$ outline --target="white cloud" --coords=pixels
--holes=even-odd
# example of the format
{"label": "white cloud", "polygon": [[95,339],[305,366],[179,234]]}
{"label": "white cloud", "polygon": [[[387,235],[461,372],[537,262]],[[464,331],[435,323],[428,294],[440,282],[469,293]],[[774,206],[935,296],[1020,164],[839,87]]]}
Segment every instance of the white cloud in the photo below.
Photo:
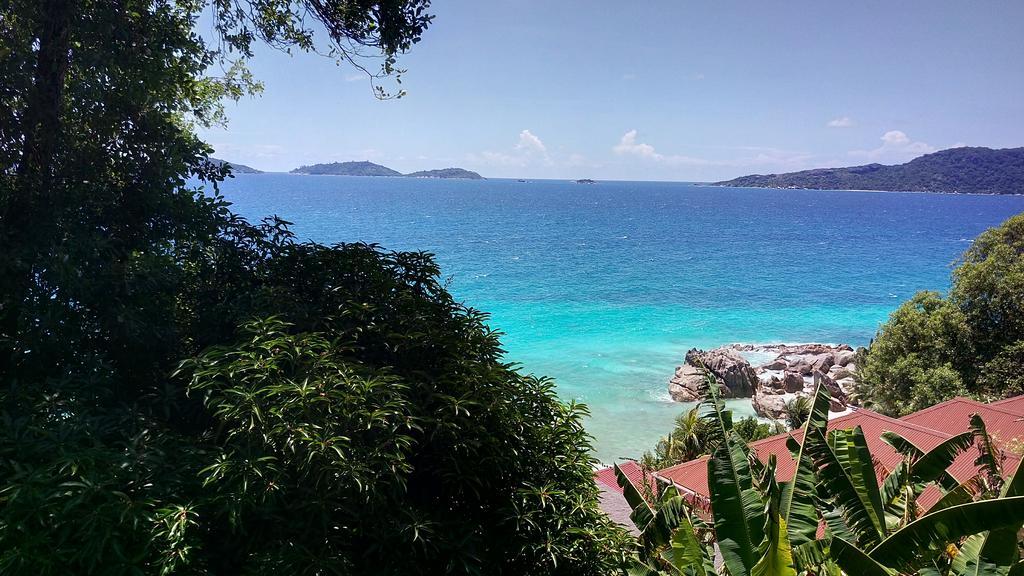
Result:
{"label": "white cloud", "polygon": [[612,148],[613,152],[619,155],[633,155],[660,160],[664,157],[656,152],[653,146],[643,143],[637,143],[636,140],[638,135],[638,131],[634,129],[625,133],[621,138],[619,143]]}
{"label": "white cloud", "polygon": [[924,154],[935,152],[936,148],[926,143],[913,140],[900,130],[889,130],[881,137],[882,145],[877,148],[869,150],[856,150],[849,152],[851,156],[863,158],[874,161],[895,161],[904,162]]}
{"label": "white cloud", "polygon": [[846,128],[854,126],[854,122],[850,117],[844,116],[832,120],[827,123],[827,127],[836,128]]}
{"label": "white cloud", "polygon": [[656,162],[677,165],[707,165],[712,163],[705,159],[679,155],[665,155],[657,152],[653,146],[642,142],[637,142],[638,131],[634,129],[625,133],[620,140],[611,150],[616,154],[622,156],[634,156]]}
{"label": "white cloud", "polygon": [[537,136],[533,134],[527,129],[520,132],[518,142],[516,146],[516,150],[524,150],[528,152],[535,151],[546,155],[547,150],[543,142]]}

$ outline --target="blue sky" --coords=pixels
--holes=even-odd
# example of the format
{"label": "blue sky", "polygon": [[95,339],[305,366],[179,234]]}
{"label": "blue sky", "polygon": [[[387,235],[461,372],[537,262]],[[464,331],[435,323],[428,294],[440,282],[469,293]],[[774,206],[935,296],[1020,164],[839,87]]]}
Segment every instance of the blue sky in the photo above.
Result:
{"label": "blue sky", "polygon": [[432,9],[437,18],[420,43],[400,60],[407,97],[394,101],[376,101],[365,76],[318,56],[260,49],[250,67],[266,88],[262,96],[228,104],[229,127],[202,132],[220,157],[266,170],[285,171],[302,164],[365,159],[403,171],[460,166],[490,177],[566,178],[707,181],[743,175],[875,162],[900,163],[927,152],[961,145],[1007,147],[1024,146],[1024,4],[1020,1],[701,2],[688,0],[631,2],[526,0],[437,0]]}

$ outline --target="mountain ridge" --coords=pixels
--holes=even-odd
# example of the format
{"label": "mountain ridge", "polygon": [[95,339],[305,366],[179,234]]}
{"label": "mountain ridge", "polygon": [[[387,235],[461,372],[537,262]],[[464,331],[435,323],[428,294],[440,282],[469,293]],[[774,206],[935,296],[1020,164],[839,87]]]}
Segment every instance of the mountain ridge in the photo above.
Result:
{"label": "mountain ridge", "polygon": [[1024,194],[1024,147],[999,149],[980,147],[959,147],[924,155],[903,164],[895,165],[870,164],[836,168],[821,168],[781,174],[752,175],[711,183],[716,186],[811,189],[901,191],[953,193],[1002,194]]}
{"label": "mountain ridge", "polygon": [[350,161],[305,165],[290,171],[295,174],[357,176],[430,178],[458,179],[484,179],[481,175],[475,172],[456,167],[420,171],[404,174],[385,166],[367,161]]}

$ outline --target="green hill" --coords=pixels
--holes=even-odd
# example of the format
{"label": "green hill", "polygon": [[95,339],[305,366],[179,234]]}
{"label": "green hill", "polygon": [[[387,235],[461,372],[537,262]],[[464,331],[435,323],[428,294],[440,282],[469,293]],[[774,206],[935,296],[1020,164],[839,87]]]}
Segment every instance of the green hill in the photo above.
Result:
{"label": "green hill", "polygon": [[366,161],[358,161],[354,162],[340,162],[302,166],[291,171],[291,173],[317,175],[373,176],[403,176],[400,172],[391,169],[381,165]]}
{"label": "green hill", "polygon": [[715,185],[741,187],[897,191],[915,191],[949,193],[1024,194],[1024,148],[994,149],[979,147],[961,147],[925,155],[904,164],[891,166],[875,164],[842,168],[815,169],[783,174],[752,175],[715,183]]}
{"label": "green hill", "polygon": [[484,179],[481,175],[475,172],[459,168],[447,168],[440,169],[420,171],[407,174],[404,176],[418,178],[440,178],[463,179]]}
{"label": "green hill", "polygon": [[224,160],[210,157],[210,161],[218,165],[228,164],[234,174],[261,174],[263,171],[241,164],[229,162]]}

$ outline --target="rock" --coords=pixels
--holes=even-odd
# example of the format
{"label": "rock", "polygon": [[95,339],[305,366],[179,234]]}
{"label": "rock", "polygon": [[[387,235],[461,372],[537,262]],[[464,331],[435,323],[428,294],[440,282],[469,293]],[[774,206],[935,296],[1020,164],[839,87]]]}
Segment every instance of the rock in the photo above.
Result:
{"label": "rock", "polygon": [[803,392],[805,384],[803,376],[797,372],[787,371],[783,375],[780,388],[789,393],[794,393]]}
{"label": "rock", "polygon": [[823,372],[815,372],[813,376],[815,386],[824,385],[828,390],[832,398],[830,406],[830,411],[841,411],[846,409],[847,405],[847,395],[837,383],[837,382]]}
{"label": "rock", "polygon": [[811,362],[812,372],[827,372],[835,362],[833,353],[825,353],[814,356]]}
{"label": "rock", "polygon": [[761,366],[760,369],[767,370],[784,370],[788,368],[788,364],[783,358],[779,358],[767,364]]}
{"label": "rock", "polygon": [[847,397],[852,393],[855,385],[855,380],[851,377],[846,377],[848,378],[837,379],[836,383],[842,391]]}
{"label": "rock", "polygon": [[837,365],[833,365],[828,372],[828,376],[835,380],[838,380],[850,377],[852,374],[846,367]]}
{"label": "rock", "polygon": [[813,373],[813,369],[810,360],[804,357],[795,357],[790,364],[791,369],[801,374],[805,374],[809,375]]}
{"label": "rock", "polygon": [[704,398],[700,390],[705,380],[704,372],[698,368],[687,364],[678,367],[673,377],[669,382],[669,393],[673,400],[679,402],[687,402],[698,401]]}
{"label": "rock", "polygon": [[692,366],[704,366],[725,386],[724,397],[751,397],[758,383],[758,376],[747,360],[734,349],[726,348],[719,348],[706,352],[694,349],[687,352],[685,361]]}
{"label": "rock", "polygon": [[835,364],[841,366],[845,366],[853,362],[856,358],[856,352],[849,350],[840,350],[834,354]]}
{"label": "rock", "polygon": [[752,407],[760,417],[777,419],[784,417],[786,400],[782,395],[766,393],[768,390],[763,389],[756,391],[752,399]]}

